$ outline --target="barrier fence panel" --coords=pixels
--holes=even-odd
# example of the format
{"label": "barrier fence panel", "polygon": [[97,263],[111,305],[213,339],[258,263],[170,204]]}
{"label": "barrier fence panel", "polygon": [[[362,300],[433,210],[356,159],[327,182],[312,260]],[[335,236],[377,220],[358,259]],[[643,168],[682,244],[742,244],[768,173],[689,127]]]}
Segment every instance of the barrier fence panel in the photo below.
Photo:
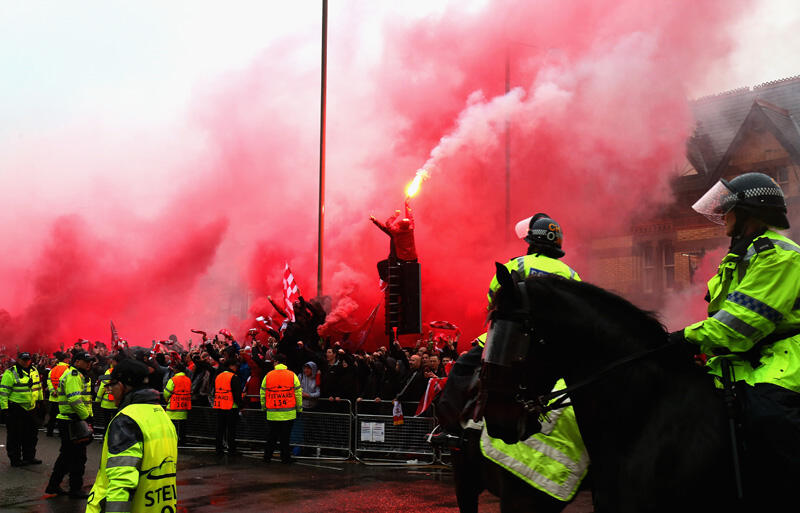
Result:
{"label": "barrier fence panel", "polygon": [[433,447],[427,441],[426,435],[435,427],[435,420],[430,416],[413,417],[418,403],[402,403],[403,413],[403,423],[395,425],[391,401],[361,401],[356,403],[356,420],[354,457],[365,464],[395,464],[399,463],[420,464],[431,464],[437,460]]}
{"label": "barrier fence panel", "polygon": [[[294,422],[290,440],[291,446],[309,449],[300,454],[332,459],[347,459],[351,457],[352,437],[352,420],[351,405],[349,401],[340,401],[328,404],[327,400],[320,400],[317,408],[302,412]],[[265,410],[244,408],[241,413],[237,428],[237,441],[263,446],[267,438],[268,428]],[[189,438],[216,440],[217,426],[217,414],[211,407],[194,406],[189,412],[186,427],[186,433]]]}

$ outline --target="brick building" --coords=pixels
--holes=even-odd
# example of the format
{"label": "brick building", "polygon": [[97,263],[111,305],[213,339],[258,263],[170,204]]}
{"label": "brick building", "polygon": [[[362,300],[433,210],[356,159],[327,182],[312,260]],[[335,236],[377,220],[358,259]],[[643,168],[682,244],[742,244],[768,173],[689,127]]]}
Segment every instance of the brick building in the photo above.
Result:
{"label": "brick building", "polygon": [[676,201],[654,217],[634,224],[628,234],[595,240],[593,244],[596,283],[626,296],[644,308],[657,309],[662,306],[665,297],[698,281],[706,282],[708,276],[694,276],[699,260],[708,252],[726,247],[729,241],[724,232],[724,227],[713,224],[690,208],[719,178],[730,179],[745,172],[758,171],[768,174],[780,184],[787,198],[792,228],[788,236],[800,241],[800,76],[789,78],[698,99],[690,103],[696,122],[694,132],[687,144],[686,160],[673,183]]}

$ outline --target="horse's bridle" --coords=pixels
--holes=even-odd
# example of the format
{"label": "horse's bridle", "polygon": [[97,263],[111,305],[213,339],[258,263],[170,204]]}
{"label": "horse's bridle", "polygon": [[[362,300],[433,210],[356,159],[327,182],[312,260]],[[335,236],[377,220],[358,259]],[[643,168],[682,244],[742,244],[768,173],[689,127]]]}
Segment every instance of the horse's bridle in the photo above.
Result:
{"label": "horse's bridle", "polygon": [[[512,365],[523,362],[527,357],[532,340],[536,339],[531,318],[531,309],[525,281],[519,281],[517,284],[522,296],[522,305],[511,313],[500,317],[493,311],[482,357],[484,364],[511,369]],[[614,362],[597,372],[573,385],[528,399],[524,397],[525,385],[518,383],[519,392],[515,399],[527,413],[546,418],[548,412],[570,406],[572,402],[567,402],[569,394],[602,380],[610,374],[628,365],[676,345],[679,342],[668,342],[660,346],[630,355]],[[539,338],[536,343],[544,345],[546,340]]]}

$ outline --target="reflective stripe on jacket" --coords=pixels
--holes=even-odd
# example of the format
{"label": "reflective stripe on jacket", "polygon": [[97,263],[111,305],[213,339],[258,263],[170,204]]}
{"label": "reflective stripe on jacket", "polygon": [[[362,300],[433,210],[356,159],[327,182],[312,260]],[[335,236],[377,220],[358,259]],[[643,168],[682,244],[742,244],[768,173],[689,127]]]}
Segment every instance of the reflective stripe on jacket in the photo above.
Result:
{"label": "reflective stripe on jacket", "polygon": [[124,414],[136,422],[142,434],[143,441],[135,443],[119,453],[109,454],[108,433],[112,428],[110,424],[103,443],[100,467],[89,497],[86,512],[159,513],[177,511],[176,475],[177,465],[177,437],[174,426],[160,405],[154,404],[131,404],[121,409],[115,417]]}
{"label": "reflective stripe on jacket", "polygon": [[191,381],[185,373],[179,372],[172,377],[168,382],[163,393],[164,398],[167,403],[166,411],[168,416],[172,419],[183,420],[189,417],[187,412],[191,409]]}
{"label": "reflective stripe on jacket", "polygon": [[266,375],[261,386],[261,407],[267,411],[267,420],[274,420],[279,421],[295,419],[297,412],[302,412],[302,388],[296,375],[283,364],[279,364]]}
{"label": "reflective stripe on jacket", "polygon": [[59,362],[49,371],[47,385],[49,393],[49,401],[58,403],[58,388],[59,382],[65,371],[69,368],[69,364],[63,362]]}
{"label": "reflective stripe on jacket", "polygon": [[231,381],[234,375],[231,371],[224,371],[216,377],[215,382],[213,408],[218,409],[229,410],[236,407],[233,400],[233,394],[231,385]]}
{"label": "reflective stripe on jacket", "polygon": [[31,410],[35,407],[36,401],[43,400],[43,394],[40,380],[38,372],[32,365],[27,372],[21,371],[16,364],[5,370],[0,381],[0,409],[8,409],[8,401],[16,403],[26,410]]}
{"label": "reflective stripe on jacket", "polygon": [[[540,254],[529,254],[512,259],[504,265],[510,271],[517,271],[524,278],[531,276],[539,275],[543,276],[550,275],[556,275],[580,281],[578,274],[566,264],[557,259]],[[492,309],[493,298],[496,292],[499,287],[499,283],[495,275],[490,284],[490,288],[487,296],[489,308]]]}
{"label": "reflective stripe on jacket", "polygon": [[[569,501],[575,494],[588,469],[589,458],[580,435],[572,406],[549,413],[550,421],[542,424],[542,431],[521,442],[509,445],[500,440],[489,437],[484,428],[481,434],[481,451],[488,458],[506,469],[535,488],[561,501]],[[565,388],[564,380],[559,380],[553,390]]]}
{"label": "reflective stripe on jacket", "polygon": [[[780,333],[796,332],[800,325],[800,247],[789,239],[768,229],[761,237],[756,237],[741,256],[730,252],[724,257],[715,276],[708,282],[709,302],[707,319],[689,326],[683,331],[686,339],[699,345],[702,352],[710,355],[732,353],[728,355],[710,359],[708,363],[711,373],[719,376],[720,358],[727,358],[731,361],[736,380],[743,380],[752,385],[759,383],[771,383],[800,393],[800,334],[781,339]],[[761,347],[754,347],[768,335],[777,340]],[[741,354],[754,348],[757,353],[751,358]]]}
{"label": "reflective stripe on jacket", "polygon": [[58,398],[59,408],[59,413],[56,418],[65,420],[74,419],[79,419],[84,420],[92,415],[92,401],[91,384],[90,380],[86,377],[77,369],[71,366],[69,370],[64,373],[59,382]]}
{"label": "reflective stripe on jacket", "polygon": [[[106,409],[116,409],[117,407],[115,402],[114,397],[110,390],[110,387],[107,386],[107,382],[101,381],[97,394],[97,398],[100,399],[100,407]],[[105,371],[104,375],[109,375],[113,370],[113,366]]]}
{"label": "reflective stripe on jacket", "polygon": [[[533,486],[559,500],[566,501],[572,498],[587,471],[589,460],[579,432],[572,407],[551,412],[549,424],[543,426],[542,431],[524,441],[509,445],[498,439],[493,439],[483,430],[481,436],[481,449],[485,456]],[[509,271],[517,271],[521,277],[556,275],[565,278],[580,281],[579,275],[567,265],[559,260],[540,254],[533,254],[515,258],[504,264]],[[495,275],[492,280],[488,296],[490,309],[499,284]],[[486,338],[486,333],[478,337],[478,344],[483,348]],[[554,389],[564,388],[564,380],[559,380]]]}

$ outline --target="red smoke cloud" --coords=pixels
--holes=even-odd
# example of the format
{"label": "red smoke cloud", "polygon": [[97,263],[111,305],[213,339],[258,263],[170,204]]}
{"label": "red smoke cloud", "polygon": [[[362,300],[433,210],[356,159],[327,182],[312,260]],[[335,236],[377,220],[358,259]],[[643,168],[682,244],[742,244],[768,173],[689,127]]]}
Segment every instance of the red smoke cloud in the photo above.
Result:
{"label": "red smoke cloud", "polygon": [[[748,2],[576,0],[569,2],[499,1],[465,13],[456,3],[439,16],[411,21],[394,18],[382,21],[384,38],[378,65],[357,57],[361,47],[350,29],[365,21],[355,5],[331,11],[329,34],[327,171],[323,293],[333,296],[333,307],[359,325],[381,297],[375,263],[388,254],[388,239],[367,221],[371,213],[382,220],[403,203],[403,188],[424,163],[431,175],[411,204],[415,212],[417,248],[422,266],[423,320],[450,320],[469,338],[481,333],[485,316],[485,296],[495,260],[504,261],[525,251],[524,243],[513,238],[514,223],[541,210],[556,218],[565,230],[566,261],[591,281],[589,238],[626,229],[630,220],[669,198],[667,182],[681,158],[692,121],[686,102],[688,86],[706,80],[706,70],[730,51],[729,27]],[[174,141],[183,158],[165,160],[157,207],[128,204],[125,186],[138,171],[135,154],[89,144],[96,126],[37,140],[41,146],[79,140],[58,166],[79,166],[91,152],[108,152],[101,161],[116,163],[98,179],[44,207],[21,205],[18,218],[30,223],[28,232],[8,220],[3,234],[22,249],[0,265],[0,275],[8,285],[0,295],[0,331],[7,343],[34,349],[81,337],[107,341],[109,319],[134,345],[176,333],[182,341],[193,327],[210,331],[229,326],[241,340],[256,314],[265,313],[264,295],[282,298],[281,279],[284,262],[288,261],[306,299],[316,294],[316,249],[319,91],[316,32],[273,44],[248,68],[199,87],[188,120],[198,135],[190,141]],[[14,167],[21,171],[41,160],[34,144],[15,158]],[[508,130],[511,197],[509,226],[505,219],[506,126]],[[376,322],[371,342],[382,343],[383,327]],[[507,59],[511,90],[505,93]],[[147,163],[159,162],[158,155],[148,155]],[[134,133],[128,147],[138,148]]]}

